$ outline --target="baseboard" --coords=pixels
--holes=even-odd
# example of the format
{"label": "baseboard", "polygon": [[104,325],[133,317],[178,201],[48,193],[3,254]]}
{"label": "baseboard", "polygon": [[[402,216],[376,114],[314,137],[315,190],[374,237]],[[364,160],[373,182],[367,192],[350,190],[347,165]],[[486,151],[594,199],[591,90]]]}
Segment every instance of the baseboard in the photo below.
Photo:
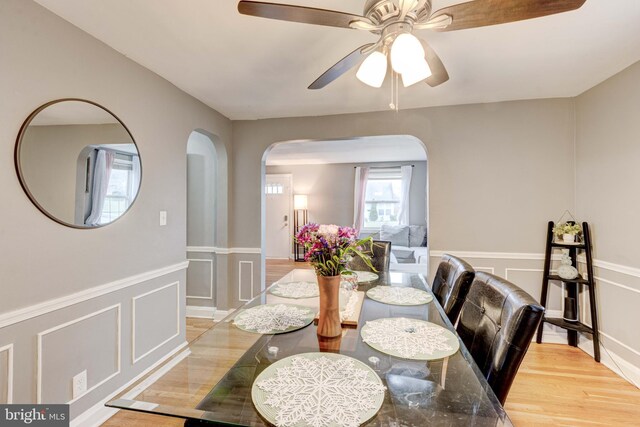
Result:
{"label": "baseboard", "polygon": [[215,307],[191,306],[186,306],[186,317],[197,318],[202,318],[213,319],[216,312],[217,311]]}
{"label": "baseboard", "polygon": [[216,310],[215,315],[214,313],[213,320],[217,322],[218,322],[222,320],[234,311],[233,309],[229,310]]}
{"label": "baseboard", "polygon": [[[184,348],[189,344],[186,341],[170,351],[167,355],[160,359],[128,382],[81,414],[74,418],[70,423],[70,427],[97,427],[116,414],[120,410],[104,406],[104,404],[136,382]],[[160,378],[163,374],[174,366],[188,355],[191,352],[187,349],[186,351],[156,372],[128,394],[135,392],[131,397],[134,397],[142,391],[142,387],[147,387]]]}

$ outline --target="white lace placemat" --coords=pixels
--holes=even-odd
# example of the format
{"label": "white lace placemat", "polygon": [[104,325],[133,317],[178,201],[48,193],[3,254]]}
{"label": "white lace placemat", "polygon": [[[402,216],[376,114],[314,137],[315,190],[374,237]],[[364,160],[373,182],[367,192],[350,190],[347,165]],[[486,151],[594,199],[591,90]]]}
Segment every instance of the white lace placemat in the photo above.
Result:
{"label": "white lace placemat", "polygon": [[315,316],[315,310],[308,307],[285,304],[267,304],[244,310],[237,315],[234,320],[234,324],[239,328],[246,331],[263,334],[275,334],[293,331],[304,327],[310,324],[313,320]]}
{"label": "white lace placemat", "polygon": [[361,330],[362,340],[378,351],[394,356],[408,359],[421,360],[431,360],[440,359],[455,354],[459,348],[459,341],[453,333],[445,328],[423,320],[404,318],[384,318],[371,321],[367,321]]}
{"label": "white lace placemat", "polygon": [[252,398],[258,412],[270,423],[284,427],[338,427],[357,427],[373,417],[379,411],[384,399],[385,389],[378,375],[369,367],[356,359],[338,354],[328,353],[305,353],[282,359],[265,369],[255,380],[252,387]]}
{"label": "white lace placemat", "polygon": [[302,281],[298,281],[294,282],[275,283],[270,289],[270,293],[280,297],[297,299],[319,297],[319,291],[318,284],[314,282]]}
{"label": "white lace placemat", "polygon": [[[368,271],[355,271],[353,272],[356,277],[357,282],[360,283],[370,282],[378,279],[379,278],[378,274]],[[348,278],[353,275],[346,275],[343,277]]]}
{"label": "white lace placemat", "polygon": [[420,305],[428,303],[433,300],[433,296],[425,291],[411,287],[389,286],[377,286],[370,289],[365,294],[372,299],[386,304],[410,306],[415,305]]}

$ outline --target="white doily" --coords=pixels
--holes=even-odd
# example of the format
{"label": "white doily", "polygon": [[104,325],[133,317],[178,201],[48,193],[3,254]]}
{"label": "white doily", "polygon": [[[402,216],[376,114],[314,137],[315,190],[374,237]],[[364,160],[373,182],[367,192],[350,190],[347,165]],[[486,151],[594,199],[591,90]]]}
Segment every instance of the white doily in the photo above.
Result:
{"label": "white doily", "polygon": [[434,299],[430,294],[422,290],[411,287],[383,286],[377,286],[367,291],[367,294],[370,298],[383,303],[397,305],[422,305],[430,302]]}
{"label": "white doily", "polygon": [[307,353],[286,358],[269,367],[256,379],[252,392],[254,403],[263,416],[278,426],[290,427],[303,425],[313,427],[334,426],[357,427],[375,415],[383,403],[385,389],[376,373],[361,362],[349,357],[336,354],[318,353]]}
{"label": "white doily", "polygon": [[319,296],[319,289],[317,283],[304,281],[295,282],[277,283],[271,288],[270,292],[275,295],[280,297],[297,299],[302,298],[310,298]]}
{"label": "white doily", "polygon": [[267,304],[245,310],[238,314],[234,320],[234,324],[240,328],[247,331],[268,334],[286,332],[301,328],[311,323],[315,314],[310,308],[285,304],[275,304],[271,305]]}
{"label": "white doily", "polygon": [[359,299],[357,291],[349,291],[349,295],[348,300],[344,308],[340,313],[340,317],[341,321],[348,319],[353,315]]}
{"label": "white doily", "polygon": [[366,322],[361,331],[362,340],[377,350],[392,355],[410,359],[423,360],[437,359],[449,356],[455,353],[459,347],[458,341],[454,334],[442,327],[422,320],[403,318],[385,318]]}
{"label": "white doily", "polygon": [[[368,271],[354,271],[358,283],[369,282],[376,280],[379,278],[378,274]],[[350,276],[345,276],[348,277]]]}

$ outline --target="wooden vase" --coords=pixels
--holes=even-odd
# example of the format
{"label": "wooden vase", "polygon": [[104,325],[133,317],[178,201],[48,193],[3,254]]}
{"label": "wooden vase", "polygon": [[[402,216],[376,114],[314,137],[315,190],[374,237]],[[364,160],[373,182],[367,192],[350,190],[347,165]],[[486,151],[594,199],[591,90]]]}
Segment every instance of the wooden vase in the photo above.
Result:
{"label": "wooden vase", "polygon": [[317,335],[324,337],[336,337],[342,334],[339,306],[339,293],[341,280],[341,276],[322,276],[318,275],[317,278],[319,289],[319,314],[317,330]]}

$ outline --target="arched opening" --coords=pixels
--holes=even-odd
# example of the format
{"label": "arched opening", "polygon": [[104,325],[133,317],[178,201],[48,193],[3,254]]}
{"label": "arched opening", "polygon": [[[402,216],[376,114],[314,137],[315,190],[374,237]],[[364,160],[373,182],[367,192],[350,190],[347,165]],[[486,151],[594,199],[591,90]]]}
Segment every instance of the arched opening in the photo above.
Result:
{"label": "arched opening", "polygon": [[[426,146],[418,138],[408,135],[385,135],[331,140],[301,140],[277,142],[268,147],[262,158],[261,203],[262,278],[267,278],[267,260],[272,263],[271,258],[282,258],[282,253],[273,253],[273,239],[288,239],[288,259],[297,258],[291,236],[295,231],[292,219],[295,215],[294,196],[307,196],[297,199],[306,203],[308,221],[353,226],[359,229],[362,236],[373,235],[374,239],[391,240],[393,253],[391,270],[428,274],[429,262],[429,171]],[[359,186],[356,182],[356,175],[362,176]]]}
{"label": "arched opening", "polygon": [[226,277],[227,271],[227,258],[221,259],[221,255],[226,256],[227,236],[227,158],[225,148],[218,137],[198,128],[189,135],[186,150],[187,171],[186,175],[187,201],[186,211],[187,222],[186,226],[187,258],[190,262],[187,272],[186,288],[187,316],[212,318],[216,309],[221,306],[226,307],[227,301]]}

